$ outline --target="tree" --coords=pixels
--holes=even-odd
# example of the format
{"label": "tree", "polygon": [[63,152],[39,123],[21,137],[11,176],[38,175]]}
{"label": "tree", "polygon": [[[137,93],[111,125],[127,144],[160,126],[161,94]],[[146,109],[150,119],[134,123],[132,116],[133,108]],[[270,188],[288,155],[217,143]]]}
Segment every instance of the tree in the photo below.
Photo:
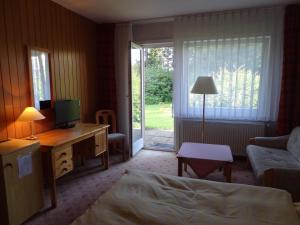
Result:
{"label": "tree", "polygon": [[151,49],[146,49],[145,54],[145,100],[146,104],[151,104],[168,103],[172,102],[172,89],[173,57],[173,48],[149,48]]}

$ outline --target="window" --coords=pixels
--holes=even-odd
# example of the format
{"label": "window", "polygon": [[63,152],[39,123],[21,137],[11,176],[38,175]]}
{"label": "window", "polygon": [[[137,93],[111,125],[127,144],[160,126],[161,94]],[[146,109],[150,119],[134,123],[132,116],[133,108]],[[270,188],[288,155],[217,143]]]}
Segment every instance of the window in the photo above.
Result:
{"label": "window", "polygon": [[174,108],[174,114],[176,118],[198,118],[202,116],[202,96],[189,93],[198,76],[213,76],[219,94],[206,96],[206,118],[220,120],[276,121],[278,112],[282,66],[282,59],[283,7],[270,7],[265,8],[238,10],[176,17],[174,24],[174,92],[173,96]]}
{"label": "window", "polygon": [[[206,102],[206,118],[217,119],[257,120],[264,120],[263,112],[259,109],[265,107],[260,105],[264,103],[260,100],[264,94],[264,87],[269,86],[265,83],[269,80],[261,78],[264,70],[265,72],[268,59],[270,42],[270,37],[259,37],[239,38],[197,41],[185,41],[184,46],[183,55],[185,60],[184,69],[188,75],[188,82],[190,91],[198,76],[213,76],[218,91],[218,95],[207,95]],[[191,94],[189,90],[188,107],[188,112],[190,116],[195,116],[199,114],[202,108],[202,100],[199,95]]]}

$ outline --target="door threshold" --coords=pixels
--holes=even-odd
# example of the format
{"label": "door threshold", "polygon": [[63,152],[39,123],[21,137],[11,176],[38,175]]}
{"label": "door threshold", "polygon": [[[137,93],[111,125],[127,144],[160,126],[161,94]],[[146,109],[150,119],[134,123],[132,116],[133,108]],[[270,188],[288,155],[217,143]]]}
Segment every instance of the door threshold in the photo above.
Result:
{"label": "door threshold", "polygon": [[149,146],[144,146],[143,149],[146,150],[160,151],[171,152],[175,152],[175,149],[169,148],[162,148],[150,146],[148,147]]}

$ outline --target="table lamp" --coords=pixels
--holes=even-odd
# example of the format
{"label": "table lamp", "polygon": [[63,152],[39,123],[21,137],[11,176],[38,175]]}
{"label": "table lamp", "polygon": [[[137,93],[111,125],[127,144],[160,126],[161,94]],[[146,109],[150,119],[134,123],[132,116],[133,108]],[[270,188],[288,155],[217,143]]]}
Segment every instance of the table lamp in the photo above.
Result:
{"label": "table lamp", "polygon": [[204,126],[205,120],[205,95],[208,94],[217,94],[217,90],[213,79],[212,77],[205,76],[201,76],[199,77],[198,77],[191,91],[191,93],[196,94],[203,94],[203,106],[202,125],[202,143],[204,143],[204,130],[205,124]]}
{"label": "table lamp", "polygon": [[30,122],[31,132],[31,136],[25,139],[34,140],[38,139],[36,138],[38,137],[34,136],[34,126],[33,122],[36,120],[40,120],[45,119],[45,115],[44,117],[36,108],[32,107],[26,107],[24,111],[21,114],[17,120],[18,121],[26,122]]}

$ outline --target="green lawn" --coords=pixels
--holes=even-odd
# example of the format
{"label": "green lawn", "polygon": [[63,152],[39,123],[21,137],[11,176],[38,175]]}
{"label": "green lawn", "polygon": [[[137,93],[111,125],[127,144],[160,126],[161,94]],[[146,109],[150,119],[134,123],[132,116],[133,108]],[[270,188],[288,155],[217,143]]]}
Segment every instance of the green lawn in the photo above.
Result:
{"label": "green lawn", "polygon": [[154,128],[165,130],[174,130],[174,121],[172,115],[172,107],[171,103],[167,104],[163,103],[165,104],[151,105],[145,105],[145,128],[148,129],[156,129]]}

